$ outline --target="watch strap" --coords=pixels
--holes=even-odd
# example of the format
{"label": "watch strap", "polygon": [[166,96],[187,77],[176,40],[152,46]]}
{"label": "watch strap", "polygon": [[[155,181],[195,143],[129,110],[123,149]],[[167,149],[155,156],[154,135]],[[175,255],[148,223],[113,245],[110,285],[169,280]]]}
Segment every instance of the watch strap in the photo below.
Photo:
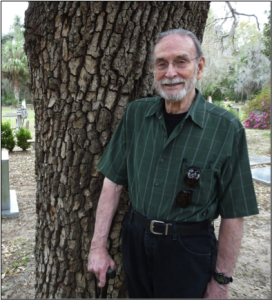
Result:
{"label": "watch strap", "polygon": [[228,283],[233,282],[233,278],[232,277],[228,277],[223,273],[218,273],[214,272],[213,274],[213,278],[220,284],[230,284]]}

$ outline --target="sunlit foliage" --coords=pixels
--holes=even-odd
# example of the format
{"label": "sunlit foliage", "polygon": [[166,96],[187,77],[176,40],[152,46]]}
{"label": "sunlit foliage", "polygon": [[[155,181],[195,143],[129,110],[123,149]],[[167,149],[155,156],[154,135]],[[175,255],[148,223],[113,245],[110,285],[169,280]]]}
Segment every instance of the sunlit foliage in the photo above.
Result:
{"label": "sunlit foliage", "polygon": [[205,72],[203,78],[199,81],[197,86],[206,97],[211,96],[215,100],[224,100],[227,96],[231,100],[242,101],[251,99],[253,94],[257,92],[266,84],[270,81],[270,62],[266,55],[263,54],[265,47],[263,40],[263,33],[257,30],[257,25],[246,22],[240,22],[236,27],[233,39],[229,32],[217,21],[217,17],[210,8],[209,16],[205,30],[202,46],[206,60]]}

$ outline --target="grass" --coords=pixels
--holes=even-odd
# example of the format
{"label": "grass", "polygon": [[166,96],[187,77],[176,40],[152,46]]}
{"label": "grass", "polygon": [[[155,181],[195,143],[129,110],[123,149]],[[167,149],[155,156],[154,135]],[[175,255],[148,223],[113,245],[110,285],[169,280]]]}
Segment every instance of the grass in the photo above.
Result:
{"label": "grass", "polygon": [[23,258],[22,261],[22,265],[26,265],[29,259],[29,256],[27,256]]}
{"label": "grass", "polygon": [[[35,127],[34,129],[35,121],[35,114],[34,110],[28,109],[27,110],[28,115],[27,119],[24,120],[24,128],[28,119],[29,121],[29,129],[31,133],[32,138],[36,137],[35,136]],[[2,110],[2,121],[7,121],[8,119],[11,123],[11,127],[16,127],[16,117],[3,117],[6,113],[14,113],[18,110],[17,109],[13,109],[9,107],[1,107]]]}
{"label": "grass", "polygon": [[20,266],[20,264],[15,262],[16,263],[13,263],[12,267],[15,268]]}

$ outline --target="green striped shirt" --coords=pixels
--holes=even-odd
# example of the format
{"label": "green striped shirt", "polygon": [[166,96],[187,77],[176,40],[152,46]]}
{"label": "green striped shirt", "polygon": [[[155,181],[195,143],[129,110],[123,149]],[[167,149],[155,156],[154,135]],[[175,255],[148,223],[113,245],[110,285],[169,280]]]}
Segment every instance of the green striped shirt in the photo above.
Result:
{"label": "green striped shirt", "polygon": [[[133,207],[141,213],[156,220],[184,222],[191,222],[216,219],[219,214],[224,218],[234,218],[258,214],[258,210],[250,168],[244,127],[234,115],[226,110],[208,102],[202,97],[201,93],[197,91],[197,97],[184,119],[175,128],[168,139],[163,114],[163,107],[164,99],[160,97],[140,99],[134,101],[128,105],[127,109],[103,155],[97,167],[110,180],[120,185],[128,185],[130,198]],[[175,203],[176,196],[179,192],[188,188],[184,181],[185,172],[192,166],[196,166],[202,171],[199,183],[193,193],[191,204],[186,208],[181,208]]]}

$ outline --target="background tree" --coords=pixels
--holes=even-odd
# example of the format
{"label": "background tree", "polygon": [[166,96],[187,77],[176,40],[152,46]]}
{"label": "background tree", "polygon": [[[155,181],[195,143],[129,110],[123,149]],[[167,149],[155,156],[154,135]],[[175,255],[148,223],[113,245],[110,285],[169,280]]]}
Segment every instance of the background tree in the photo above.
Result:
{"label": "background tree", "polygon": [[212,96],[213,99],[220,100],[224,99],[226,94],[230,95],[230,86],[226,83],[233,80],[233,64],[235,61],[235,50],[232,43],[230,38],[222,40],[223,37],[227,35],[227,32],[223,28],[222,24],[216,22],[217,17],[210,8],[207,23],[205,29],[202,46],[205,58],[205,70],[204,77],[197,82],[197,88],[203,93],[204,97]]}
{"label": "background tree", "polygon": [[[27,59],[24,50],[24,34],[23,23],[22,25],[19,16],[15,16],[13,24],[10,29],[10,32],[2,37],[2,67],[1,71],[2,75],[2,80],[6,79],[13,86],[14,92],[14,98],[19,105],[20,97],[20,89],[24,86],[28,86],[29,72],[27,63]],[[9,89],[4,88],[8,86],[5,82],[0,85],[5,89],[2,92],[4,97],[2,97],[4,104],[11,104],[6,102],[10,96]],[[24,88],[24,95],[26,95],[26,92]]]}
{"label": "background tree", "polygon": [[238,98],[239,94],[243,100],[245,94],[247,100],[251,100],[252,95],[257,92],[266,84],[270,82],[270,60],[261,52],[264,48],[263,44],[259,42],[253,47],[246,45],[245,49],[242,49],[240,55],[239,60],[236,65],[236,81],[234,85],[234,89]]}
{"label": "background tree", "polygon": [[[35,251],[36,267],[36,298],[94,298],[94,275],[87,272],[87,262],[90,244],[93,234],[96,210],[103,179],[96,166],[128,104],[135,99],[154,95],[150,56],[153,43],[158,32],[181,27],[192,31],[202,40],[210,2],[53,2],[29,2],[25,20],[25,49],[28,59],[31,77],[31,90],[34,95],[36,155],[35,167],[37,179],[37,226]],[[116,263],[117,277],[110,281],[107,292],[109,297],[126,297],[124,275],[121,262],[120,233],[121,225],[128,206],[128,192],[124,191],[108,238],[108,249]]]}
{"label": "background tree", "polygon": [[12,40],[13,40],[13,36],[9,33],[7,34],[2,34],[1,38],[1,42],[2,48],[3,46],[7,41]]}
{"label": "background tree", "polygon": [[2,53],[3,57],[2,68],[2,74],[3,78],[6,78],[14,82],[14,92],[15,98],[18,102],[19,105],[19,77],[22,76],[26,77],[28,73],[27,60],[26,55],[25,55],[23,46],[20,42],[8,41],[7,41],[4,48]]}
{"label": "background tree", "polygon": [[268,18],[268,24],[267,22],[264,26],[263,33],[263,42],[265,46],[265,48],[266,49],[262,50],[262,53],[268,57],[271,60],[271,26],[271,8],[269,12],[267,12]]}
{"label": "background tree", "polygon": [[250,24],[246,22],[240,22],[237,28],[235,35],[237,42],[236,62],[234,66],[235,70],[235,77],[234,90],[237,98],[251,100],[252,95],[257,92],[265,85],[270,81],[270,60],[261,52],[265,47],[264,43],[262,42],[263,38],[262,32],[257,29],[255,24]]}
{"label": "background tree", "polygon": [[213,100],[223,100],[228,96],[230,100],[250,100],[252,95],[260,90],[270,79],[270,60],[261,52],[266,48],[263,42],[263,33],[258,30],[255,23],[241,22],[235,25],[235,31],[231,35],[223,26],[224,22],[218,22],[218,18],[210,8],[207,24],[205,30],[202,46],[206,60],[205,73],[203,77],[196,85],[201,91],[205,97],[212,96]]}

